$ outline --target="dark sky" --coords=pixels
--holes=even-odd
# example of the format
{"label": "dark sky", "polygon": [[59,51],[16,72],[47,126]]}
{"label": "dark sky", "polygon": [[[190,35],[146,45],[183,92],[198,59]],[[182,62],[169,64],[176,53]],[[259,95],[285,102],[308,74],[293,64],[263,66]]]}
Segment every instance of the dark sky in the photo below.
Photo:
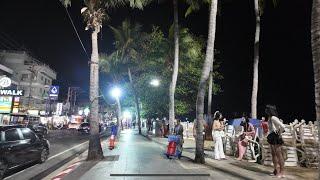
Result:
{"label": "dark sky", "polygon": [[[259,75],[259,114],[263,113],[263,106],[269,103],[278,105],[280,116],[286,121],[291,121],[295,118],[310,120],[315,120],[312,60],[310,42],[310,14],[312,1],[290,0],[280,0],[276,8],[268,3],[261,20],[260,58]],[[88,88],[89,74],[88,60],[75,34],[65,11],[58,0],[35,0],[29,1],[12,0],[0,2],[1,9],[0,14],[0,49],[27,47],[34,55],[54,68],[58,74],[58,79],[56,83],[63,87],[65,93],[67,86],[79,86],[87,92]],[[217,24],[216,47],[221,53],[221,73],[225,76],[221,83],[223,92],[213,98],[214,107],[229,115],[233,112],[250,112],[253,57],[253,44],[255,28],[255,20],[252,0],[229,0],[223,2]],[[124,7],[110,12],[111,20],[107,23],[117,27],[123,19],[128,18],[143,25],[145,30],[151,30],[152,24],[160,26],[164,30],[168,29],[172,21],[172,6],[170,1],[166,3],[150,5],[143,11],[133,10]],[[208,7],[204,6],[198,13],[194,13],[185,20],[184,15],[186,5],[180,4],[180,22],[182,26],[190,28],[192,33],[207,37]],[[91,48],[89,32],[84,31],[84,25],[80,15],[81,1],[75,2],[69,10],[85,47],[90,55]],[[112,36],[108,27],[104,25],[99,43],[101,52],[112,52]],[[102,85],[105,78],[101,78]]]}

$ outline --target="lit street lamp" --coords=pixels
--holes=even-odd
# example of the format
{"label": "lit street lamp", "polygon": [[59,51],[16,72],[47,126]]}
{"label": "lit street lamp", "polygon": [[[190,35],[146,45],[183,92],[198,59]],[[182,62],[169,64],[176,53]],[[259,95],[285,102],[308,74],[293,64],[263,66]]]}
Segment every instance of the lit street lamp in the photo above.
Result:
{"label": "lit street lamp", "polygon": [[121,89],[117,87],[114,87],[111,91],[111,96],[117,99],[121,96]]}
{"label": "lit street lamp", "polygon": [[[120,99],[119,99],[121,95],[121,89],[117,87],[113,87],[115,88],[111,89],[111,93],[110,91],[112,98],[113,96],[116,100],[117,108],[117,114],[118,118],[117,116],[118,122],[117,120],[118,130],[116,131],[120,132],[119,129],[119,128],[121,124],[119,123],[123,123],[121,121],[122,118],[121,117],[122,113],[121,115],[121,110]],[[122,128],[124,127],[122,126],[121,126]]]}
{"label": "lit street lamp", "polygon": [[158,87],[160,85],[160,81],[158,79],[155,79],[151,80],[150,84],[153,86]]}

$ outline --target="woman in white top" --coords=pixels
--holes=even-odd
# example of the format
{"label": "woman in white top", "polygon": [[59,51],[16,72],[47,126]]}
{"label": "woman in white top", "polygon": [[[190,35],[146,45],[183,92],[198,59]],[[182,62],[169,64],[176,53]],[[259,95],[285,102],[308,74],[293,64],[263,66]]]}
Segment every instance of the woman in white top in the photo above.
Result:
{"label": "woman in white top", "polygon": [[[266,114],[268,119],[268,129],[269,129],[267,138],[268,142],[270,145],[271,149],[272,159],[274,166],[274,171],[272,175],[276,175],[279,179],[285,177],[284,174],[284,159],[282,154],[282,150],[283,140],[280,135],[284,132],[285,127],[284,125],[277,116],[278,116],[277,112],[276,107],[271,105],[267,105],[265,111]],[[280,167],[278,170],[278,166]]]}
{"label": "woman in white top", "polygon": [[214,138],[215,142],[214,153],[214,158],[217,160],[223,159],[224,160],[226,159],[223,148],[222,137],[222,133],[224,130],[224,126],[222,122],[219,120],[224,120],[222,119],[222,115],[218,110],[216,113],[215,111],[213,125],[212,129],[214,130]]}

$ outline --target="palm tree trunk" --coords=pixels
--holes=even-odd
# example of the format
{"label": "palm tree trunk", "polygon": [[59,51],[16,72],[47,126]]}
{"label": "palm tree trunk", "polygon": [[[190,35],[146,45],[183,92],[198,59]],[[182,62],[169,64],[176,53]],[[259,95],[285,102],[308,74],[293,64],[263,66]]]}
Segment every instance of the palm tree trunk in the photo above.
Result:
{"label": "palm tree trunk", "polygon": [[198,121],[196,128],[196,141],[195,162],[198,163],[205,163],[204,154],[203,133],[202,135],[203,129],[203,124],[204,104],[204,100],[206,89],[206,84],[209,77],[210,72],[214,57],[214,44],[215,40],[216,22],[217,6],[218,2],[217,0],[213,0],[211,1],[210,10],[209,20],[208,33],[208,37],[205,61],[203,65],[201,77],[199,84],[197,96],[196,109],[196,113],[197,117],[196,121]]}
{"label": "palm tree trunk", "polygon": [[[311,33],[312,39],[311,39],[313,58],[314,77],[315,87],[315,103],[316,115],[316,119],[318,123],[318,127],[320,127],[320,0],[313,0],[312,12],[311,27]],[[320,154],[320,142],[319,145],[319,150],[318,154]],[[319,175],[318,179],[320,179],[320,167],[319,170]],[[318,131],[318,134],[320,138],[320,131]],[[319,163],[319,168],[320,166],[320,161]]]}
{"label": "palm tree trunk", "polygon": [[138,124],[139,134],[141,134],[141,125],[140,112],[139,101],[135,87],[133,81],[131,71],[129,67],[128,69],[128,74],[130,83],[133,91],[135,102],[135,106],[137,113],[137,118],[138,122],[137,122]]}
{"label": "palm tree trunk", "polygon": [[170,84],[169,91],[169,96],[170,100],[169,105],[169,130],[171,134],[174,127],[175,111],[175,109],[174,99],[176,84],[178,75],[179,57],[179,40],[178,13],[178,0],[173,0],[174,10],[174,62],[173,71],[172,80]]}
{"label": "palm tree trunk", "polygon": [[118,131],[117,136],[121,135],[120,134],[120,126],[123,131],[122,118],[122,116],[121,105],[119,97],[116,98],[117,110],[117,118],[118,116],[117,120],[117,124],[118,128],[117,127]]}
{"label": "palm tree trunk", "polygon": [[212,67],[210,73],[209,77],[209,81],[208,84],[209,82],[208,93],[208,111],[207,109],[208,120],[207,125],[208,125],[206,129],[206,133],[204,134],[206,134],[205,138],[209,140],[212,140],[212,109],[211,111],[212,105],[212,92],[213,82]]}
{"label": "palm tree trunk", "polygon": [[101,159],[103,158],[103,154],[100,141],[99,128],[99,120],[98,116],[99,110],[99,66],[98,45],[98,41],[97,41],[99,30],[97,27],[92,33],[92,51],[90,67],[90,100],[91,104],[90,109],[90,129],[91,135],[89,143],[89,147],[87,160],[96,160]]}
{"label": "palm tree trunk", "polygon": [[260,24],[259,5],[259,0],[254,0],[254,4],[256,20],[255,43],[254,41],[254,57],[253,76],[253,85],[252,89],[251,106],[251,117],[255,119],[257,118],[257,104],[258,86],[258,75],[259,57],[259,48],[260,30]]}

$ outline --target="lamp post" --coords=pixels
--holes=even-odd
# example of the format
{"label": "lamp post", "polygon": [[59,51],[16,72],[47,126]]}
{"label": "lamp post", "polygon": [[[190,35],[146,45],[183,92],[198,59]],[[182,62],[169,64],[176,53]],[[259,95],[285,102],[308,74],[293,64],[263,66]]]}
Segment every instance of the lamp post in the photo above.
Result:
{"label": "lamp post", "polygon": [[156,79],[152,79],[150,83],[152,86],[157,87],[160,85],[160,80]]}
{"label": "lamp post", "polygon": [[[119,128],[121,124],[120,125],[121,121],[121,108],[120,99],[119,99],[121,95],[121,89],[117,87],[113,87],[115,88],[111,89],[111,96],[115,98],[117,106],[117,115],[118,119],[117,117],[118,132],[119,132],[120,129]],[[119,133],[116,134],[120,135],[119,134]],[[121,127],[123,128],[122,125]]]}

